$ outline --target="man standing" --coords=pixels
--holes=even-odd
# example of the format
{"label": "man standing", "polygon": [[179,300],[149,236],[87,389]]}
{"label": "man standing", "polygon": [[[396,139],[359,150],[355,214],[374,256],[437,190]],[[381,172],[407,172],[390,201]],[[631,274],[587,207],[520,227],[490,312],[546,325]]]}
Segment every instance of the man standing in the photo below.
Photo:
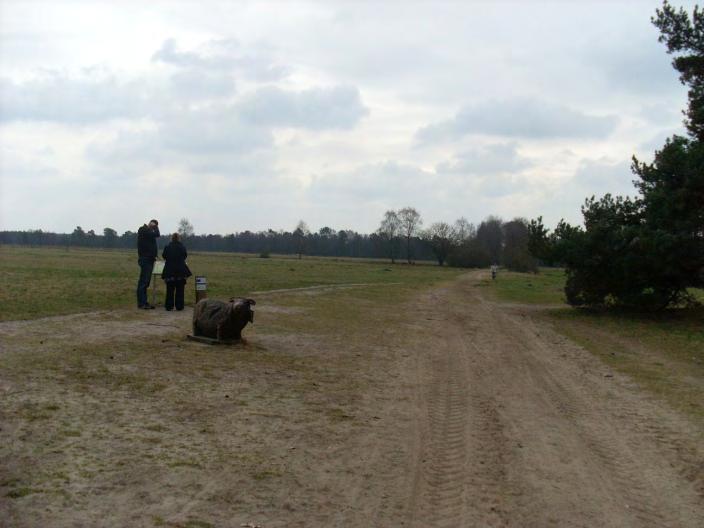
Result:
{"label": "man standing", "polygon": [[153,219],[148,223],[138,229],[138,261],[140,268],[140,275],[137,287],[137,294],[138,308],[143,309],[153,309],[156,308],[148,303],[147,290],[150,284],[154,263],[158,254],[157,243],[157,239],[160,235],[157,220]]}

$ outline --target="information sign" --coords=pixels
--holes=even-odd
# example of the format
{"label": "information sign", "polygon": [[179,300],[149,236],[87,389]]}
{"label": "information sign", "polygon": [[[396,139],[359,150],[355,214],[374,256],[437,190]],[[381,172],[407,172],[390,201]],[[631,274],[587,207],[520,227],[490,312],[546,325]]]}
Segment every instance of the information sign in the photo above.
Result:
{"label": "information sign", "polygon": [[165,261],[161,260],[157,261],[155,261],[152,273],[154,275],[161,275],[163,271],[165,265]]}

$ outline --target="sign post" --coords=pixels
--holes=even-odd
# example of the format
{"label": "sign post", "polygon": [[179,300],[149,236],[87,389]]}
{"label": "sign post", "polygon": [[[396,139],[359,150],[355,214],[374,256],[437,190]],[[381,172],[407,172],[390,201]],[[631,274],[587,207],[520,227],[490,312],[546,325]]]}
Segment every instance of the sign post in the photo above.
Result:
{"label": "sign post", "polygon": [[196,303],[203,299],[207,298],[207,278],[204,276],[195,276],[195,301]]}
{"label": "sign post", "polygon": [[152,306],[156,306],[157,284],[157,279],[160,278],[164,268],[165,263],[162,259],[154,262],[154,265],[152,273]]}

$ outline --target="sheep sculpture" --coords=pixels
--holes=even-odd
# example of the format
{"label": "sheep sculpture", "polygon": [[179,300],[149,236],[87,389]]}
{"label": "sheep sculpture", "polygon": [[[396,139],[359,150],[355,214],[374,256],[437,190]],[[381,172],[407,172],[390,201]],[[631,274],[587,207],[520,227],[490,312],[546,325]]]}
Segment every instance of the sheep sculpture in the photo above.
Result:
{"label": "sheep sculpture", "polygon": [[193,314],[193,336],[200,336],[215,339],[219,341],[240,340],[242,329],[249,323],[253,323],[254,313],[251,307],[256,304],[254,300],[245,298],[233,298],[226,302],[209,299],[202,299],[195,306]]}

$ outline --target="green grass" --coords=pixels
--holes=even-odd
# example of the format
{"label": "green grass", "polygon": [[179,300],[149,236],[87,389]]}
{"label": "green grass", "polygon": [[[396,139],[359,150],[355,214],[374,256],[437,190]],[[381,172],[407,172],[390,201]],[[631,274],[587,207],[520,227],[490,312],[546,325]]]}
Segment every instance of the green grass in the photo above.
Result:
{"label": "green grass", "polygon": [[36,493],[41,493],[44,491],[41,489],[26,487],[21,487],[11,490],[5,494],[6,497],[15,499],[24,497],[31,494]]}
{"label": "green grass", "polygon": [[185,523],[184,528],[214,528],[214,525],[208,522],[199,520],[190,520]]}
{"label": "green grass", "polygon": [[[90,249],[40,248],[0,246],[0,279],[4,287],[0,290],[0,320],[30,319],[45,316],[132,307],[136,305],[136,284],[139,273],[135,251]],[[399,283],[404,286],[422,286],[457,276],[459,270],[426,265],[411,266],[390,264],[382,261],[358,260],[342,260],[326,258],[293,258],[275,257],[263,259],[257,256],[225,253],[192,253],[187,262],[194,274],[207,276],[209,296],[222,299],[270,290],[344,284],[380,284]],[[186,304],[193,304],[195,295],[192,279],[186,286]],[[161,279],[157,279],[157,287],[162,299],[165,288]]]}
{"label": "green grass", "polygon": [[499,271],[496,280],[491,280],[487,271],[487,277],[483,284],[492,296],[502,301],[535,304],[561,304],[565,302],[564,291],[564,270],[555,268],[542,268],[538,274],[526,273],[519,273],[504,271]]}

